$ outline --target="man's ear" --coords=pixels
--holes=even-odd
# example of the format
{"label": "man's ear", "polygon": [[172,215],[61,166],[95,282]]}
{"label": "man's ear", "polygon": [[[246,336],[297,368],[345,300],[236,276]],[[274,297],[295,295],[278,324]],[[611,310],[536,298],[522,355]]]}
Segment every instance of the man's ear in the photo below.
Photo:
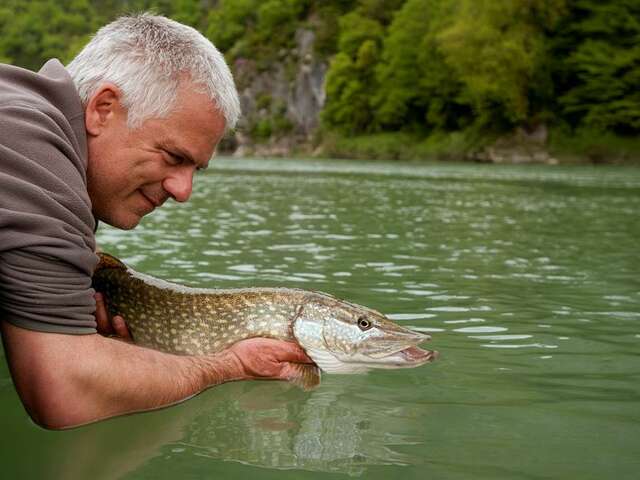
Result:
{"label": "man's ear", "polygon": [[101,85],[97,91],[90,97],[85,108],[85,127],[88,134],[94,136],[98,136],[104,129],[124,114],[126,120],[126,110],[122,104],[122,91],[115,85],[111,83],[106,83]]}

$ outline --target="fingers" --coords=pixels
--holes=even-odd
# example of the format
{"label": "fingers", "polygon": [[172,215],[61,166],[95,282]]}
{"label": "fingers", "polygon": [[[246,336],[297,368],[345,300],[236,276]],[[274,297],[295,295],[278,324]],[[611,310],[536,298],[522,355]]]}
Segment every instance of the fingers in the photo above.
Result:
{"label": "fingers", "polygon": [[97,327],[98,332],[103,335],[110,335],[114,334],[114,330],[112,327],[107,310],[105,302],[104,297],[101,293],[95,293],[94,297],[96,302],[96,310],[95,315]]}
{"label": "fingers", "polygon": [[277,352],[277,359],[282,362],[299,363],[307,363],[311,364],[314,363],[312,359],[308,357],[303,348],[298,345],[299,344],[293,342],[281,341],[280,344],[280,348]]}
{"label": "fingers", "polygon": [[296,343],[268,338],[251,338],[240,341],[231,346],[229,350],[235,354],[243,373],[242,378],[259,378],[286,379],[291,376],[291,365],[313,364],[312,360],[305,354],[303,349]]}
{"label": "fingers", "polygon": [[300,345],[294,342],[261,337],[256,337],[240,341],[237,345],[243,350],[248,349],[246,356],[249,358],[254,356],[263,357],[268,357],[274,361],[282,363],[284,362],[297,363],[314,363],[306,354]]}
{"label": "fingers", "polygon": [[104,295],[101,293],[96,293],[94,297],[96,301],[96,311],[95,315],[98,333],[105,336],[113,336],[125,341],[132,342],[133,340],[131,335],[122,316],[117,315],[110,319]]}
{"label": "fingers", "polygon": [[112,318],[111,324],[116,335],[121,339],[127,341],[132,341],[132,337],[124,320],[122,316],[117,315]]}

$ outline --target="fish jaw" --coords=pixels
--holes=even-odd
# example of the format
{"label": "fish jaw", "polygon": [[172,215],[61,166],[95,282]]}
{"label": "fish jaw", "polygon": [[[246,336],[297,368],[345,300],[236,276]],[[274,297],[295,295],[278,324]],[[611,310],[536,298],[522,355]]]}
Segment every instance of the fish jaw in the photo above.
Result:
{"label": "fish jaw", "polygon": [[358,347],[358,351],[373,359],[384,359],[395,354],[413,347],[416,347],[422,343],[432,340],[430,335],[429,335],[407,329],[394,324],[392,329],[387,324],[385,330],[381,330],[378,334],[372,335],[364,340]]}
{"label": "fish jaw", "polygon": [[413,368],[433,361],[439,357],[439,351],[427,350],[415,346],[413,347],[409,347],[386,357],[382,357],[383,362],[378,364],[377,368],[395,369],[398,368]]}
{"label": "fish jaw", "polygon": [[350,374],[365,373],[373,369],[388,369],[411,368],[420,366],[435,360],[439,355],[438,351],[425,350],[414,346],[399,351],[385,357],[374,358],[360,353],[356,353],[352,355],[335,355],[330,351],[325,349],[311,348],[305,350],[309,356],[321,369],[324,373],[341,374]]}

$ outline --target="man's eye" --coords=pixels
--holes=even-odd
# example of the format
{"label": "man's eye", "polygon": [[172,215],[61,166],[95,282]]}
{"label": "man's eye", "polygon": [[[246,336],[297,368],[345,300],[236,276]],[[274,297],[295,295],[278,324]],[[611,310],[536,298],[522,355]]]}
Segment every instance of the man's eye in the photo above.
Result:
{"label": "man's eye", "polygon": [[179,165],[183,163],[184,162],[184,158],[180,156],[170,152],[167,152],[168,156],[167,154],[169,160],[167,161],[172,165]]}

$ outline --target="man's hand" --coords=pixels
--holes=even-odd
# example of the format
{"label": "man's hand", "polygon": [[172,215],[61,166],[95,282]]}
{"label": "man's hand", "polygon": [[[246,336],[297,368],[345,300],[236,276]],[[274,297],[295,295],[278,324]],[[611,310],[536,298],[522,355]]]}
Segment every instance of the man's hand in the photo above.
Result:
{"label": "man's hand", "polygon": [[230,360],[230,370],[227,374],[226,380],[257,379],[265,379],[288,380],[295,376],[294,365],[299,364],[314,364],[299,345],[295,343],[267,338],[252,338],[238,342],[227,349]]}
{"label": "man's hand", "polygon": [[117,315],[111,318],[110,318],[103,293],[96,293],[94,297],[96,302],[96,311],[95,315],[96,319],[98,333],[104,336],[115,337],[121,340],[129,342],[134,342],[122,316]]}

